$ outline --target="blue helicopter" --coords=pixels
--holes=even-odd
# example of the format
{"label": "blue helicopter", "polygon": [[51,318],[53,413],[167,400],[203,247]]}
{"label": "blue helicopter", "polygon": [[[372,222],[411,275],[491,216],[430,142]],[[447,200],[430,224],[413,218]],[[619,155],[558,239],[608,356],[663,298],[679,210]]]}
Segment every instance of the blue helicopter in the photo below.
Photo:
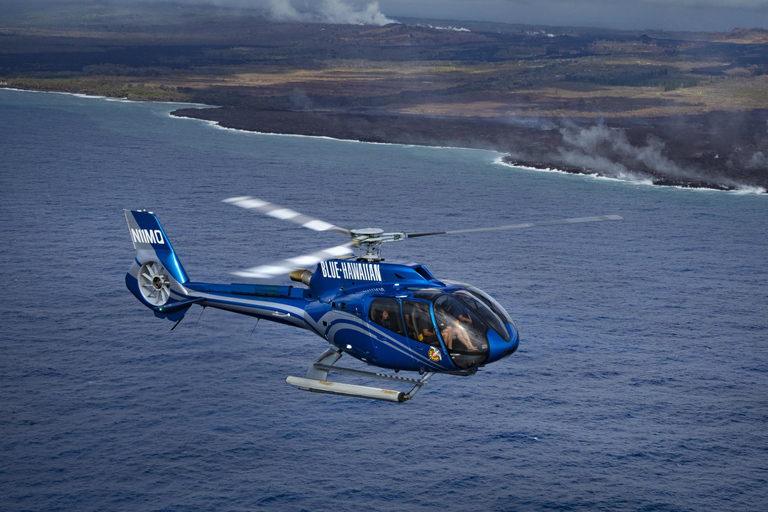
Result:
{"label": "blue helicopter", "polygon": [[[251,284],[220,284],[190,281],[167,236],[154,213],[143,210],[124,210],[136,256],[126,278],[127,288],[158,317],[176,322],[174,329],[194,303],[310,330],[328,342],[331,346],[310,365],[305,377],[288,376],[286,382],[308,391],[398,402],[409,401],[434,374],[473,375],[479,368],[513,354],[519,346],[519,333],[511,317],[495,299],[478,288],[462,283],[437,279],[423,265],[387,263],[381,258],[381,244],[427,236],[605,221],[621,220],[621,216],[611,215],[439,232],[416,233],[390,232],[372,228],[347,229],[250,196],[227,198],[224,202],[296,224],[315,231],[335,231],[351,237],[349,242],[311,254],[235,272],[240,277],[262,279],[288,274],[295,285]],[[394,381],[412,388],[406,392],[332,381],[328,378],[329,371]],[[335,366],[344,353],[372,366],[391,370],[419,372],[418,378]]]}

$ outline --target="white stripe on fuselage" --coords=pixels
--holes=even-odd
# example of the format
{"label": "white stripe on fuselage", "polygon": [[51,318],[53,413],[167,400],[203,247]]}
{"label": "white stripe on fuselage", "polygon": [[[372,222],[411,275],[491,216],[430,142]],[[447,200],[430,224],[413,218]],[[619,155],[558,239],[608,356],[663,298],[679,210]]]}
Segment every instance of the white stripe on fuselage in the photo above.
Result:
{"label": "white stripe on fuselage", "polygon": [[[362,321],[355,316],[350,314],[342,314],[337,311],[331,311],[321,317],[321,321],[329,317],[336,317],[327,320],[329,327],[326,334],[329,338],[333,338],[338,331],[345,328],[359,332],[369,336],[371,333],[369,329],[374,327],[368,323]],[[393,338],[385,332],[375,329],[375,331],[385,337],[387,340],[377,340],[396,350],[402,354],[411,357],[424,364],[443,370],[446,369],[429,360],[409,346]],[[348,322],[341,322],[342,319]],[[352,321],[351,326],[349,321]]]}
{"label": "white stripe on fuselage", "polygon": [[238,297],[237,298],[224,295],[194,291],[191,295],[195,297],[200,297],[238,306],[260,308],[265,309],[269,312],[278,311],[289,313],[295,318],[300,319],[306,323],[305,314],[304,309],[291,306],[276,302],[263,301]]}
{"label": "white stripe on fuselage", "polygon": [[[404,345],[391,337],[390,335],[385,332],[375,328],[373,325],[368,324],[370,329],[375,332],[387,338],[387,340],[402,346],[406,346],[410,353],[418,360],[426,364],[431,365],[442,370],[442,369],[446,369],[441,366],[437,365],[432,361],[422,355],[417,351],[406,345]],[[386,341],[377,338],[377,340],[385,343],[390,346],[393,346]]]}

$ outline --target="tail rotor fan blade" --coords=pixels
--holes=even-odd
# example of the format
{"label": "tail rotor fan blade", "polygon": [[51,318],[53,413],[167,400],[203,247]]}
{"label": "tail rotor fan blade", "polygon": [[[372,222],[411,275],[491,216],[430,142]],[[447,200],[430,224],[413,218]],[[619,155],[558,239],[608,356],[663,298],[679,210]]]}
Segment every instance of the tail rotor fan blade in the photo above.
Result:
{"label": "tail rotor fan blade", "polygon": [[286,220],[315,231],[334,231],[350,235],[350,230],[335,225],[300,213],[288,208],[284,208],[275,204],[249,196],[243,196],[224,199],[223,202],[235,205],[245,209],[254,210],[259,212],[281,220]]}

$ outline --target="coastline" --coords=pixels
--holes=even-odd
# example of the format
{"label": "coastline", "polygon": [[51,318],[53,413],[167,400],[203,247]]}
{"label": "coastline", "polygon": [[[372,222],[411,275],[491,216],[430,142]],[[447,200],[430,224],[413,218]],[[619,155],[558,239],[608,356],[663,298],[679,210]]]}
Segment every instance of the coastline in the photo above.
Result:
{"label": "coastline", "polygon": [[16,87],[12,87],[0,84],[0,90],[5,90],[21,92],[35,93],[56,94],[73,96],[88,99],[102,99],[108,101],[134,103],[152,103],[172,105],[174,106],[183,105],[193,108],[219,108],[219,106],[193,102],[168,101],[164,101],[140,99],[132,99],[125,97],[81,93],[64,91],[29,89]]}
{"label": "coastline", "polygon": [[[391,114],[378,112],[296,111],[220,107],[216,108],[181,108],[171,112],[172,116],[208,121],[224,128],[261,133],[310,136],[370,143],[395,144],[489,150],[501,153],[505,164],[540,170],[556,170],[563,173],[589,175],[674,187],[765,193],[768,188],[768,171],[740,168],[726,146],[739,141],[721,137],[710,148],[712,125],[741,123],[747,115],[752,118],[742,129],[749,129],[750,125],[763,126],[768,122],[768,110],[749,113],[717,113],[671,118],[607,119],[597,123],[592,119],[524,118],[466,118]],[[563,141],[574,135],[595,134],[606,137],[592,155],[582,148],[573,156]]]}
{"label": "coastline", "polygon": [[[168,112],[171,117],[202,120],[221,128],[264,134],[304,136],[368,143],[486,150],[500,153],[500,164],[536,170],[598,177],[657,186],[764,194],[768,193],[768,170],[751,172],[707,164],[704,151],[692,159],[690,150],[679,159],[685,161],[696,160],[695,164],[705,172],[691,170],[672,164],[688,171],[682,176],[669,175],[647,166],[641,173],[619,176],[584,165],[574,165],[564,160],[560,138],[565,130],[589,130],[602,126],[638,143],[637,148],[643,149],[642,140],[654,137],[659,133],[679,125],[681,118],[606,119],[597,123],[591,119],[530,118],[471,118],[407,115],[376,112],[310,111],[266,110],[169,101],[153,102],[182,107]],[[139,102],[150,101],[68,92],[0,87],[7,90],[61,94],[110,101]],[[722,122],[721,117],[743,118],[745,114],[724,112],[687,117],[699,118],[699,135],[712,124]],[[752,124],[768,123],[768,111],[755,111],[756,120]],[[705,139],[692,132],[687,139],[699,142]],[[610,160],[611,165],[629,168],[620,161]],[[697,125],[689,120],[683,120],[689,127]],[[679,151],[680,144],[672,144]]]}

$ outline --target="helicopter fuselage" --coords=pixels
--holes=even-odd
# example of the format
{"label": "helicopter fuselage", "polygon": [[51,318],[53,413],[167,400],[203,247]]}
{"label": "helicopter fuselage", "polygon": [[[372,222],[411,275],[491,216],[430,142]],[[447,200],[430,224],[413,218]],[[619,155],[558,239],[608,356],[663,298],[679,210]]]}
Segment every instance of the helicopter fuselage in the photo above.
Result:
{"label": "helicopter fuselage", "polygon": [[[440,373],[471,373],[477,368],[511,354],[517,349],[519,338],[515,325],[500,305],[487,294],[471,286],[436,280],[424,266],[348,260],[328,260],[318,264],[308,281],[310,286],[242,284],[218,284],[187,281],[172,288],[169,302],[162,307],[151,307],[158,316],[172,316],[175,310],[186,310],[192,303],[234,312],[310,330],[344,352],[368,364],[388,369]],[[139,284],[135,276],[140,267],[136,264],[126,277],[128,288],[137,293]]]}

